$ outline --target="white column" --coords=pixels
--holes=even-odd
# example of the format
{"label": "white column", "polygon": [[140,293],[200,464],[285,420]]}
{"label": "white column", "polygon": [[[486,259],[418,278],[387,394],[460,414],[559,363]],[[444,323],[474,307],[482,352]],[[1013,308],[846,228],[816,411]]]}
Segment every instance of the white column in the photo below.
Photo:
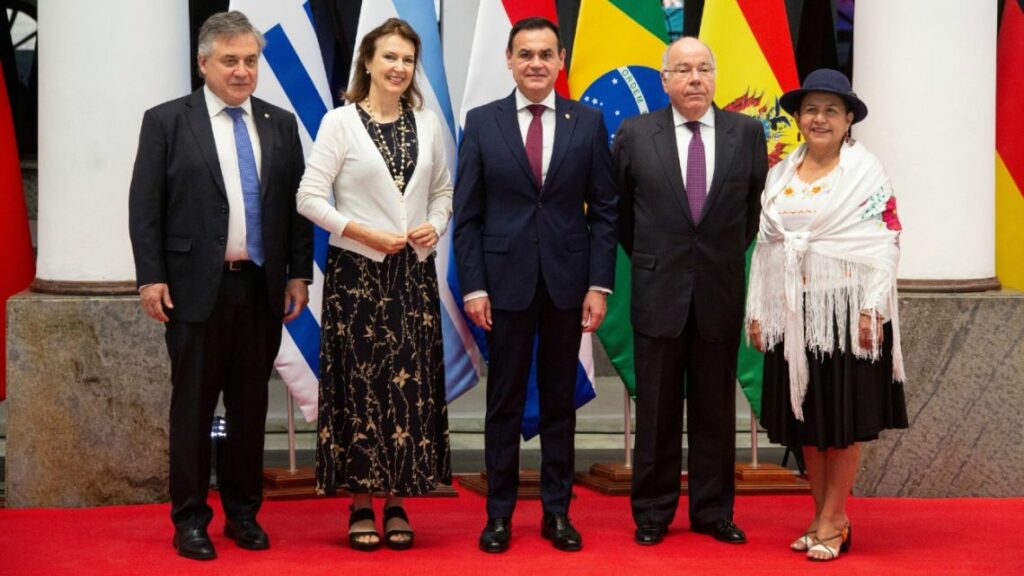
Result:
{"label": "white column", "polygon": [[894,183],[900,219],[903,225],[901,279],[960,283],[994,278],[994,198],[995,86],[997,1],[963,3],[959,0],[860,0],[856,1],[853,88],[869,107],[868,119],[854,127],[853,134],[881,159]]}
{"label": "white column", "polygon": [[128,231],[128,192],[143,112],[150,107],[190,92],[190,69],[188,3],[180,0],[107,0],[99,3],[76,0],[48,0],[39,3],[39,206],[37,283],[130,285],[135,276]]}

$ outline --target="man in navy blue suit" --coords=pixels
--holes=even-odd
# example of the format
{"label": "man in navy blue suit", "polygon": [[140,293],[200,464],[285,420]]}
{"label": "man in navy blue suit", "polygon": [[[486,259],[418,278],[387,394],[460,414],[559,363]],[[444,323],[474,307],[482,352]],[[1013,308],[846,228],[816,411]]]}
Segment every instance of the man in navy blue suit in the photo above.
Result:
{"label": "man in navy blue suit", "polygon": [[617,200],[606,131],[600,112],[556,95],[553,89],[565,56],[556,25],[544,18],[527,18],[513,25],[505,56],[518,88],[509,96],[469,111],[460,148],[455,198],[454,249],[467,315],[487,333],[490,350],[485,431],[485,455],[488,483],[487,522],[479,541],[481,550],[500,553],[508,549],[519,478],[519,436],[535,335],[537,339],[537,378],[540,402],[541,492],[544,514],[541,534],[561,550],[580,551],[583,542],[567,516],[574,473],[575,387],[581,333],[595,331],[606,315],[606,296],[614,286]]}

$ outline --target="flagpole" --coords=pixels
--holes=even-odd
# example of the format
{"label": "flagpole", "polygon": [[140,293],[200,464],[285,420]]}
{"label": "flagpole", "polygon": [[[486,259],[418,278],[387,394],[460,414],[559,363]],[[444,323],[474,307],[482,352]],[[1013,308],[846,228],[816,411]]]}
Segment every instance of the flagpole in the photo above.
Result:
{"label": "flagpole", "polygon": [[628,470],[632,468],[632,444],[631,421],[631,400],[628,389],[624,388],[624,442],[625,466]]}
{"label": "flagpole", "polygon": [[297,472],[296,459],[296,442],[294,412],[294,401],[290,392],[286,387],[287,407],[288,437],[289,467],[288,472],[293,475]]}

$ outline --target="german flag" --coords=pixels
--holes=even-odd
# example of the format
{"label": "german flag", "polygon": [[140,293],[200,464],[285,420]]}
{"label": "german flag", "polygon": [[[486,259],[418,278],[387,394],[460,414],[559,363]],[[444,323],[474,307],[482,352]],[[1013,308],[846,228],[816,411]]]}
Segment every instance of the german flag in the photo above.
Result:
{"label": "german flag", "polygon": [[[569,89],[573,98],[601,110],[611,139],[624,118],[637,114],[650,112],[669,104],[660,80],[661,58],[668,41],[662,6],[657,0],[583,0],[579,12],[571,67],[569,73]],[[615,291],[608,299],[608,315],[597,333],[606,351],[631,395],[635,396],[635,383],[632,328],[629,313],[631,290],[630,261],[620,247],[616,265]]]}
{"label": "german flag", "polygon": [[998,37],[997,54],[996,139],[996,273],[1005,287],[1024,291],[1024,135],[1024,117],[1021,113],[1024,104],[1024,4],[1019,0],[1006,0]]}
{"label": "german flag", "polygon": [[[716,103],[720,108],[747,114],[761,121],[766,133],[770,167],[796,147],[798,131],[794,120],[780,108],[779,99],[784,92],[799,87],[799,83],[784,0],[717,0],[706,4],[701,23],[700,38],[711,47],[716,59]],[[763,356],[744,342],[740,349],[737,374],[742,389],[755,413],[760,416]],[[748,274],[752,246],[747,253]]]}

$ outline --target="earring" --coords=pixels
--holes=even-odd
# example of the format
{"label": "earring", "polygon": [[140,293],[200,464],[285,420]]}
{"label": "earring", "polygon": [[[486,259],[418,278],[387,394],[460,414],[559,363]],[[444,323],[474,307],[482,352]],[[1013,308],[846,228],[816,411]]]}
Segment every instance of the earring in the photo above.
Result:
{"label": "earring", "polygon": [[365,74],[368,75],[370,74],[370,70],[369,72],[368,68],[363,69],[365,70]]}

